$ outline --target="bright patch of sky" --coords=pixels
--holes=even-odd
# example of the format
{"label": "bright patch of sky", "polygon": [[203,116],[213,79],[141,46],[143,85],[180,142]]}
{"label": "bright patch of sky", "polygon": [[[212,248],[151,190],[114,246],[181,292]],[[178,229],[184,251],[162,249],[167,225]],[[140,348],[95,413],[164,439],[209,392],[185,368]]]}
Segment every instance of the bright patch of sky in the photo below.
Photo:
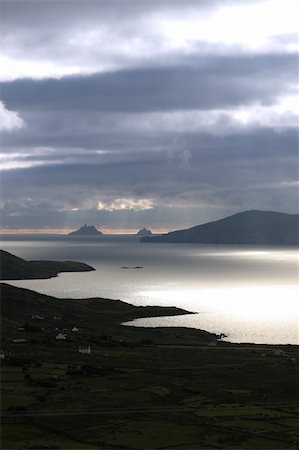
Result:
{"label": "bright patch of sky", "polygon": [[[297,0],[267,0],[247,2],[220,2],[213,8],[202,9],[200,4],[187,4],[183,15],[176,6],[155,4],[147,13],[140,15],[134,25],[126,23],[126,14],[122,25],[118,17],[112,17],[110,26],[95,13],[95,18],[91,18],[87,25],[84,21],[84,11],[81,28],[66,19],[66,26],[56,30],[56,23],[45,24],[45,30],[38,28],[38,24],[33,24],[40,36],[37,40],[33,30],[28,30],[28,36],[24,37],[22,31],[13,35],[3,31],[0,58],[2,68],[0,80],[5,81],[27,77],[35,79],[50,78],[60,78],[67,75],[99,73],[139,66],[164,65],[176,58],[177,52],[194,55],[201,53],[240,53],[245,52],[262,53],[266,51],[281,52],[296,52],[298,47],[298,21],[299,9]],[[49,29],[52,25],[56,33],[51,35]],[[87,1],[86,10],[91,5]],[[115,4],[115,9],[121,7]]]}
{"label": "bright patch of sky", "polygon": [[0,131],[7,131],[9,132],[13,130],[17,130],[26,126],[24,121],[20,116],[18,112],[12,111],[6,108],[5,104],[1,101],[0,102]]}
{"label": "bright patch of sky", "polygon": [[137,211],[153,209],[154,205],[153,201],[150,199],[119,198],[118,198],[110,201],[99,201],[97,205],[98,210],[112,211],[133,210]]}
{"label": "bright patch of sky", "polygon": [[[222,43],[224,51],[245,50],[262,52],[266,50],[274,50],[297,51],[298,37],[296,38],[298,31],[298,17],[299,9],[297,0],[268,0],[260,2],[242,2],[238,4],[228,4],[208,13],[203,17],[200,13],[190,13],[189,17],[164,19],[160,20],[163,35],[167,38],[171,48],[179,48],[192,49],[194,43],[203,41],[213,44]],[[287,35],[291,36],[293,32],[294,34],[290,41],[279,43],[276,37]]]}

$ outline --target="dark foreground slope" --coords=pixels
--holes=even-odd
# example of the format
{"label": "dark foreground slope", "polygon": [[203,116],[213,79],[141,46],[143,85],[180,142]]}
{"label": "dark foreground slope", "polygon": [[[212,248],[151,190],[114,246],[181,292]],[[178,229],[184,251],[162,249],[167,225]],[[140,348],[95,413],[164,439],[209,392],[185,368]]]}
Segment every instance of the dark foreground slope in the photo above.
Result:
{"label": "dark foreground slope", "polygon": [[0,249],[0,279],[5,280],[37,279],[44,279],[53,277],[62,272],[74,272],[91,271],[96,269],[84,263],[69,261],[27,261]]}
{"label": "dark foreground slope", "polygon": [[160,242],[183,243],[227,244],[250,244],[273,245],[290,245],[299,244],[299,215],[274,212],[252,210],[240,213],[234,215],[217,221],[211,222],[188,229],[171,232],[164,235],[152,237],[145,237],[141,238],[141,242]]}
{"label": "dark foreground slope", "polygon": [[[222,342],[215,346],[215,336],[198,330],[179,328],[140,329],[119,325],[122,321],[146,315],[180,314],[185,312],[174,308],[138,308],[122,302],[100,299],[62,300],[2,284],[2,306],[1,319],[2,346],[6,357],[2,359],[1,396],[2,419],[1,428],[1,449],[118,450],[138,450],[169,449],[173,450],[244,449],[297,449],[299,407],[297,394],[299,365],[289,359],[298,357],[298,348],[294,346],[279,347],[255,345],[234,345]],[[91,345],[92,355],[81,354],[77,351],[80,344]],[[56,340],[55,336],[63,329],[70,330],[75,325],[79,331],[66,331],[66,340]],[[41,319],[31,319],[32,313],[38,314]],[[17,338],[24,341],[13,342]]]}
{"label": "dark foreground slope", "polygon": [[[95,332],[99,329],[104,330],[110,329],[111,326],[120,326],[121,322],[143,317],[180,315],[185,314],[190,314],[189,312],[179,308],[173,307],[145,306],[136,306],[117,300],[112,300],[100,298],[83,299],[60,299],[50,296],[38,293],[31,290],[15,287],[5,283],[0,283],[1,299],[1,319],[10,319],[14,321],[14,326],[19,322],[21,327],[22,320],[26,320],[30,318],[33,313],[43,317],[43,326],[49,324],[61,325],[61,323],[53,322],[54,315],[59,316],[64,315],[63,324],[67,327],[78,324],[78,322],[89,330],[90,333]],[[210,333],[203,332],[208,339],[212,336]],[[9,336],[9,330],[6,330],[5,336]]]}

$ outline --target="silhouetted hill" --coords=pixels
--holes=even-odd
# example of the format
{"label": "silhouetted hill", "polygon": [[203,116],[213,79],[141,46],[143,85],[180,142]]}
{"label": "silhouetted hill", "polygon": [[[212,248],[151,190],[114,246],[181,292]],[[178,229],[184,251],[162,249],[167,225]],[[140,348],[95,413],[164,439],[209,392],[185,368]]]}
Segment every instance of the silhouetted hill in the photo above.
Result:
{"label": "silhouetted hill", "polygon": [[88,236],[102,235],[102,232],[96,229],[95,226],[91,225],[92,226],[87,226],[86,224],[79,229],[70,233],[69,234],[69,235]]}
{"label": "silhouetted hill", "polygon": [[149,229],[144,228],[140,229],[137,233],[137,235],[142,236],[151,236],[152,234],[151,230]]}
{"label": "silhouetted hill", "polygon": [[66,261],[27,261],[0,249],[0,260],[1,266],[0,275],[0,279],[5,280],[37,279],[44,279],[53,277],[62,272],[72,272],[91,271],[95,269],[88,265],[80,262]]}
{"label": "silhouetted hill", "polygon": [[275,212],[251,210],[236,214],[220,220],[193,227],[189,229],[176,231],[159,236],[141,238],[141,242],[159,242],[182,243],[200,243],[223,244],[259,244],[263,245],[292,244],[299,244],[299,215]]}

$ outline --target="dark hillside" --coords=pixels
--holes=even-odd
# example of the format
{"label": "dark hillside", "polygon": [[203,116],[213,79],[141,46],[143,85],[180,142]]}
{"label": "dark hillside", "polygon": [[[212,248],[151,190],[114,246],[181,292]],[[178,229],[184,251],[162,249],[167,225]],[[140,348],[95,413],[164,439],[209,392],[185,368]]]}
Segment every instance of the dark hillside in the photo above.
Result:
{"label": "dark hillside", "polygon": [[90,271],[94,270],[92,267],[84,263],[68,261],[27,261],[0,249],[0,260],[1,266],[0,275],[0,279],[5,280],[37,279],[44,279],[53,277],[62,272],[73,272]]}
{"label": "dark hillside", "polygon": [[193,227],[189,229],[176,231],[160,236],[140,238],[142,242],[204,243],[219,244],[244,244],[277,245],[293,245],[299,243],[299,215],[274,212],[252,210],[243,212],[220,220]]}

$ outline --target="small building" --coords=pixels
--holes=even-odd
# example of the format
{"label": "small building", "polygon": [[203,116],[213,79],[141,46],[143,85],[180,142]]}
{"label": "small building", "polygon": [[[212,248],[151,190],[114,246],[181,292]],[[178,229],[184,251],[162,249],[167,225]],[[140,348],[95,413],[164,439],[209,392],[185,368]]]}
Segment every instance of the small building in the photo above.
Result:
{"label": "small building", "polygon": [[71,330],[73,332],[78,332],[79,330],[80,329],[74,326]]}
{"label": "small building", "polygon": [[0,353],[0,359],[5,359],[5,354],[3,350],[1,350]]}
{"label": "small building", "polygon": [[54,314],[53,319],[56,320],[62,320],[62,317],[60,316],[55,316]]}
{"label": "small building", "polygon": [[90,345],[80,345],[78,350],[79,352],[80,353],[85,354],[89,354],[90,356],[91,352],[91,349]]}
{"label": "small building", "polygon": [[26,341],[26,339],[24,338],[16,338],[12,339],[12,342],[15,343],[25,343]]}
{"label": "small building", "polygon": [[285,352],[281,349],[276,349],[272,350],[273,355],[281,357],[285,357],[286,356]]}
{"label": "small building", "polygon": [[296,358],[294,357],[290,357],[288,360],[290,364],[291,364],[295,365],[296,363]]}
{"label": "small building", "polygon": [[56,340],[63,340],[67,339],[67,335],[62,333],[60,333],[56,336]]}
{"label": "small building", "polygon": [[31,319],[44,320],[44,317],[37,314],[32,314],[31,317]]}

